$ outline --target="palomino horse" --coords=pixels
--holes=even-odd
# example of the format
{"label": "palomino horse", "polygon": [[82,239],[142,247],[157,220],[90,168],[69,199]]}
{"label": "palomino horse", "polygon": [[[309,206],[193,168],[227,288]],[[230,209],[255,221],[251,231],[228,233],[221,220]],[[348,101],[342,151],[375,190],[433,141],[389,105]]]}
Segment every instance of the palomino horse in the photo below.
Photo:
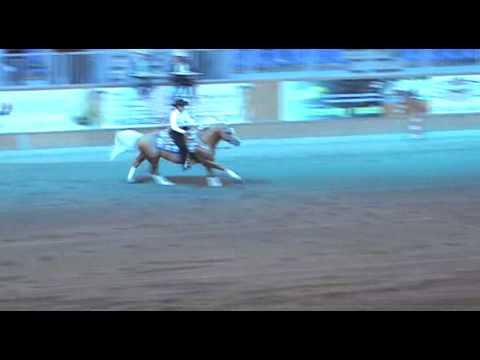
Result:
{"label": "palomino horse", "polygon": [[[111,155],[111,160],[115,159],[118,155],[126,151],[137,149],[140,153],[134,162],[126,180],[130,183],[135,183],[135,171],[143,161],[148,160],[151,165],[151,176],[155,183],[162,185],[169,186],[176,185],[159,174],[159,162],[162,158],[176,164],[181,164],[181,159],[179,153],[165,150],[157,146],[157,140],[161,134],[163,139],[168,137],[165,132],[158,132],[147,134],[143,134],[136,131],[129,130],[118,132],[115,137],[115,146]],[[237,137],[233,128],[224,127],[214,127],[198,130],[198,145],[192,153],[192,165],[197,163],[203,165],[207,172],[207,185],[213,187],[220,187],[222,184],[219,178],[215,176],[213,169],[224,171],[231,177],[237,180],[242,180],[240,176],[233,171],[215,162],[216,149],[219,142],[224,141],[236,146],[240,146],[240,141]]]}

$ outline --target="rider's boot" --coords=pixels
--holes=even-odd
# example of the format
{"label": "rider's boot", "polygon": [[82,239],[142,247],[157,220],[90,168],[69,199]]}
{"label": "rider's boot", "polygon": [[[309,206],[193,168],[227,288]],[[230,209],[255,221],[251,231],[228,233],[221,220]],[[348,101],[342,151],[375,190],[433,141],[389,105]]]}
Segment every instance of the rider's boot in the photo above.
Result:
{"label": "rider's boot", "polygon": [[190,169],[191,167],[191,161],[189,156],[188,156],[184,164],[183,165],[183,169],[184,171]]}

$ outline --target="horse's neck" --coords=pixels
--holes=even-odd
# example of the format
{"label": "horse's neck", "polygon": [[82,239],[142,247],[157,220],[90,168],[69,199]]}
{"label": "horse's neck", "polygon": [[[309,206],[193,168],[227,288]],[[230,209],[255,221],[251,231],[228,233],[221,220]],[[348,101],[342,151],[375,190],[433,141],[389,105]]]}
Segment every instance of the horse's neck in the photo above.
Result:
{"label": "horse's neck", "polygon": [[220,135],[219,137],[218,131],[212,130],[207,130],[206,132],[202,134],[201,138],[204,143],[209,146],[209,148],[214,152],[220,140]]}

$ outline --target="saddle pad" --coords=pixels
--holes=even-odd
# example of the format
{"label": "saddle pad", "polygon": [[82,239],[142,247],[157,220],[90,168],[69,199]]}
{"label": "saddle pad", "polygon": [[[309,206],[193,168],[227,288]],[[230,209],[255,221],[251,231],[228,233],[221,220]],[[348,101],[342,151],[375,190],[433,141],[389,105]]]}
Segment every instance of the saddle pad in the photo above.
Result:
{"label": "saddle pad", "polygon": [[[175,153],[179,153],[180,151],[178,147],[173,140],[169,134],[169,130],[164,130],[159,133],[156,140],[156,145],[158,149]],[[194,152],[197,147],[198,147],[200,143],[197,132],[193,132],[187,139],[187,146],[190,152]]]}

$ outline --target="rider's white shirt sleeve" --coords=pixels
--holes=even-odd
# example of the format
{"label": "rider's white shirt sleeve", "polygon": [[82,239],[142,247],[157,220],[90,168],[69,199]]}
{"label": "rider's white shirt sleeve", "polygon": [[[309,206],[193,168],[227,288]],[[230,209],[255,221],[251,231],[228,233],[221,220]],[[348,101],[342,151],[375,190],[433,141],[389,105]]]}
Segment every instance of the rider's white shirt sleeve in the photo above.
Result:
{"label": "rider's white shirt sleeve", "polygon": [[175,110],[171,112],[170,117],[170,125],[171,129],[177,132],[184,134],[186,133],[186,131],[180,128],[177,123],[177,119],[179,114],[180,114],[178,110]]}

